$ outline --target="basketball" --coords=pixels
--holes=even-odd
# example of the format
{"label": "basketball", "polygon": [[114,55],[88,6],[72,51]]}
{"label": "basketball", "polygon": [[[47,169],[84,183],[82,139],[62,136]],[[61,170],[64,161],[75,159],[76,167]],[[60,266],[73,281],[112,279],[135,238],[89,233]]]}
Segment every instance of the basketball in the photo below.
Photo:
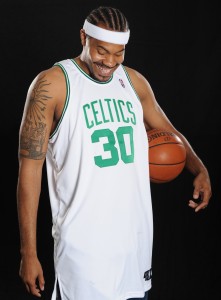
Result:
{"label": "basketball", "polygon": [[171,132],[161,129],[154,129],[147,131],[149,147],[149,163],[150,181],[156,183],[165,183],[171,181],[177,177],[182,171],[185,165],[186,159],[186,150],[184,145],[182,141],[175,133]]}

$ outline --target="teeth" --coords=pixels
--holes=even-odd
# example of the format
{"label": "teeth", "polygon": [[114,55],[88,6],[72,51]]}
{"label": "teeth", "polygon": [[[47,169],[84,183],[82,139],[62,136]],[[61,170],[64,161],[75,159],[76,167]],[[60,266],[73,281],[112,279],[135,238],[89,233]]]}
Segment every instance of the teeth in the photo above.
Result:
{"label": "teeth", "polygon": [[111,70],[107,68],[103,67],[99,65],[97,65],[98,69],[102,71],[103,74],[107,74],[106,75],[111,73]]}

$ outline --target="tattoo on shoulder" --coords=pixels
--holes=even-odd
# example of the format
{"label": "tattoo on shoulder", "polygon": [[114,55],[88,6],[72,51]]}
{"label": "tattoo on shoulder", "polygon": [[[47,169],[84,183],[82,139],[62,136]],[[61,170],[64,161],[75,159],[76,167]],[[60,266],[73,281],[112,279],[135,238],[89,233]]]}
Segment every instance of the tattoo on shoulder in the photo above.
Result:
{"label": "tattoo on shoulder", "polygon": [[20,155],[24,157],[39,160],[45,157],[46,152],[43,152],[43,145],[45,141],[45,137],[47,132],[47,129],[45,119],[45,110],[48,102],[51,98],[49,95],[48,87],[51,83],[43,76],[39,78],[34,87],[31,95],[29,104],[23,126],[21,134],[20,145]]}

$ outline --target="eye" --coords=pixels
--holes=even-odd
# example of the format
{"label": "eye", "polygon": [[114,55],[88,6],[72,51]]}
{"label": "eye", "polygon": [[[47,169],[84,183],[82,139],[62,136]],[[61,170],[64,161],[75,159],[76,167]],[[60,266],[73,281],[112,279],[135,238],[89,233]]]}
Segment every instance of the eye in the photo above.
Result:
{"label": "eye", "polygon": [[122,52],[119,52],[115,54],[117,56],[115,57],[120,57],[124,55],[124,51],[120,51]]}
{"label": "eye", "polygon": [[106,54],[106,51],[102,49],[98,49],[98,54],[102,55]]}

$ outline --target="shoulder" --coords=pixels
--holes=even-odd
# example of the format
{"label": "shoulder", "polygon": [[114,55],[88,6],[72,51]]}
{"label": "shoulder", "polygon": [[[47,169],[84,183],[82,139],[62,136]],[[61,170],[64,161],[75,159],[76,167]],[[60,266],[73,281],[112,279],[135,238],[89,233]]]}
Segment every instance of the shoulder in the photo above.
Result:
{"label": "shoulder", "polygon": [[148,81],[147,80],[141,73],[134,69],[127,66],[124,66],[124,67],[128,74],[131,80],[134,85],[138,85],[139,83],[144,84],[148,84]]}
{"label": "shoulder", "polygon": [[43,70],[44,71],[39,72],[35,78],[33,82],[39,81],[46,82],[46,81],[51,84],[58,85],[56,84],[61,84],[64,79],[64,75],[63,72],[60,67],[56,66],[52,66],[51,68]]}
{"label": "shoulder", "polygon": [[153,94],[153,92],[149,82],[145,76],[138,71],[134,69],[127,66],[124,66],[125,69],[128,74],[133,85],[137,93],[141,100],[145,98],[147,95],[152,94]]}
{"label": "shoulder", "polygon": [[47,93],[50,93],[53,98],[57,98],[66,87],[65,82],[65,77],[63,72],[60,67],[56,66],[52,66],[51,68],[43,70],[37,74],[37,75],[32,82],[29,88],[29,92],[34,92],[32,91],[38,92],[43,91],[47,91]]}
{"label": "shoulder", "polygon": [[65,76],[63,72],[60,67],[56,66],[52,66],[51,68],[40,71],[37,75],[33,80],[29,87],[26,100],[27,106],[35,104],[36,105],[43,105],[44,115],[46,119],[51,120],[53,119],[53,123],[52,130],[59,119],[63,109],[66,97],[66,83]]}

